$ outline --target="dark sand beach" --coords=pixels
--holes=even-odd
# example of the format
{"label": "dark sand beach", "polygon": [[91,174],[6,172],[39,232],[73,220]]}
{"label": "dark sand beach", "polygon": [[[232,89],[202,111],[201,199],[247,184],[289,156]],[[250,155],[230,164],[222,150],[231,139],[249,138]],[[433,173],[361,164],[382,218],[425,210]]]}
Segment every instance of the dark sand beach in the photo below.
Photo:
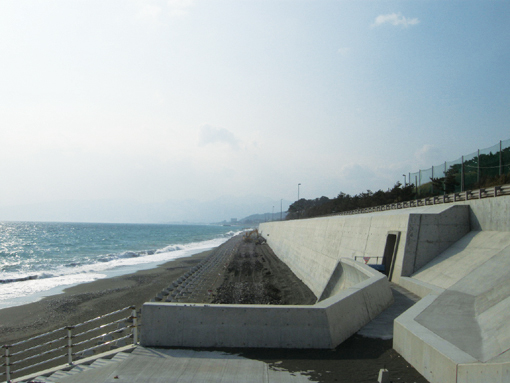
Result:
{"label": "dark sand beach", "polygon": [[102,279],[68,288],[61,294],[50,296],[33,303],[0,310],[0,344],[7,344],[58,328],[69,325],[73,325],[125,307],[133,305],[139,310],[144,302],[150,301],[159,291],[209,255],[210,251],[178,259],[166,263],[158,267],[112,278]]}
{"label": "dark sand beach", "polygon": [[[156,268],[108,279],[103,279],[69,288],[61,294],[48,297],[34,303],[0,310],[0,344],[7,344],[68,325],[73,325],[134,304],[139,310],[143,303],[151,300],[160,291],[191,268],[220,248],[218,249],[171,261]],[[426,383],[425,379],[397,353],[392,348],[392,341],[367,338],[355,335],[333,350],[240,349],[227,349],[223,351],[239,354],[248,358],[264,361],[275,369],[281,369],[306,375],[313,381],[319,382],[372,383],[377,381],[379,369],[386,368],[390,371],[390,377],[393,382]],[[231,280],[232,276],[225,275],[225,282]],[[254,278],[250,273],[249,278]]]}

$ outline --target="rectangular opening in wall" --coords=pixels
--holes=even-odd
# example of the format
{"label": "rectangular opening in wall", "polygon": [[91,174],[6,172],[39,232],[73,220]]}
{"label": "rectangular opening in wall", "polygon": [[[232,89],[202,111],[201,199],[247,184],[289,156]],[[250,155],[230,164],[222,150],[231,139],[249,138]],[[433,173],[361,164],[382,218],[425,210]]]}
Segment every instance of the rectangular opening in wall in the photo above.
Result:
{"label": "rectangular opening in wall", "polygon": [[384,274],[387,275],[390,281],[392,276],[394,266],[394,262],[398,248],[398,244],[400,236],[400,232],[388,232],[387,238],[383,256]]}

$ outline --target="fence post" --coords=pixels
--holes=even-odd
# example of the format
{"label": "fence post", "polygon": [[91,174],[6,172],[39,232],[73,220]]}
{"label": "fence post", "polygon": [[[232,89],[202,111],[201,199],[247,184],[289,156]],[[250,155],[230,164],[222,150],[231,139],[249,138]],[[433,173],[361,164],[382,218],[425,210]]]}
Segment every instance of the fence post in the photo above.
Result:
{"label": "fence post", "polygon": [[10,382],[11,378],[10,373],[10,366],[9,345],[6,345],[4,346],[5,350],[5,355],[4,353],[5,361],[5,368],[6,378],[6,382]]}
{"label": "fence post", "polygon": [[463,192],[465,187],[465,178],[464,161],[464,156],[462,156],[461,163],[462,161],[461,170],[461,192]]}
{"label": "fence post", "polygon": [[133,331],[132,329],[133,337],[133,343],[135,346],[138,342],[138,325],[137,316],[136,307],[132,306],[131,309],[132,309],[133,325]]}
{"label": "fence post", "polygon": [[477,179],[478,187],[480,187],[480,151],[478,148],[478,162],[477,175]]}
{"label": "fence post", "polygon": [[502,171],[502,142],[500,139],[500,143],[499,160],[499,175],[501,176],[503,174]]}
{"label": "fence post", "polygon": [[72,347],[72,329],[74,329],[74,326],[68,326],[67,328],[68,346],[68,364],[71,365],[73,364]]}

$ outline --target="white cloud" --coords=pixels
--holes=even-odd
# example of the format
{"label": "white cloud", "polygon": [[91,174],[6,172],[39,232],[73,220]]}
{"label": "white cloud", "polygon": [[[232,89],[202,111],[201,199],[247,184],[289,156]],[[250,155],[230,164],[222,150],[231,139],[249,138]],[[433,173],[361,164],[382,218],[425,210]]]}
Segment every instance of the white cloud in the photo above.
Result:
{"label": "white cloud", "polygon": [[205,125],[200,128],[200,132],[199,145],[204,146],[209,144],[222,143],[229,145],[231,148],[236,149],[239,147],[239,141],[232,132],[224,128],[219,128],[208,125]]}
{"label": "white cloud", "polygon": [[378,15],[375,20],[371,27],[376,27],[388,24],[395,26],[401,26],[405,28],[409,27],[409,26],[418,24],[420,21],[416,18],[407,18],[400,13],[390,13],[392,14]]}
{"label": "white cloud", "polygon": [[414,155],[418,165],[421,169],[423,167],[428,168],[432,166],[432,164],[437,163],[441,160],[442,156],[442,151],[438,148],[430,144],[426,144],[416,151]]}
{"label": "white cloud", "polygon": [[139,18],[146,19],[157,19],[161,13],[162,9],[158,6],[149,4],[144,4],[142,8],[139,13]]}
{"label": "white cloud", "polygon": [[193,0],[168,0],[167,3],[169,10],[170,17],[171,16],[182,16],[187,14],[189,10],[189,8],[193,6]]}
{"label": "white cloud", "polygon": [[346,57],[347,56],[348,56],[351,50],[351,48],[347,47],[341,47],[343,48],[339,48],[337,52],[342,56]]}

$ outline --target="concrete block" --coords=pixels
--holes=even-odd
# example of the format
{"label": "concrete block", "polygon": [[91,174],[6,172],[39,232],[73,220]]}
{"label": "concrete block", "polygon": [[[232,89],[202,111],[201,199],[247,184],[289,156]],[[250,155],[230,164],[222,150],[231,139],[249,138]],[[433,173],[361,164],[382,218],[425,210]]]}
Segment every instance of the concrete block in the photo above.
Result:
{"label": "concrete block", "polygon": [[474,363],[470,364],[458,364],[457,383],[477,383],[481,382],[488,383],[506,383],[510,381],[510,363]]}

